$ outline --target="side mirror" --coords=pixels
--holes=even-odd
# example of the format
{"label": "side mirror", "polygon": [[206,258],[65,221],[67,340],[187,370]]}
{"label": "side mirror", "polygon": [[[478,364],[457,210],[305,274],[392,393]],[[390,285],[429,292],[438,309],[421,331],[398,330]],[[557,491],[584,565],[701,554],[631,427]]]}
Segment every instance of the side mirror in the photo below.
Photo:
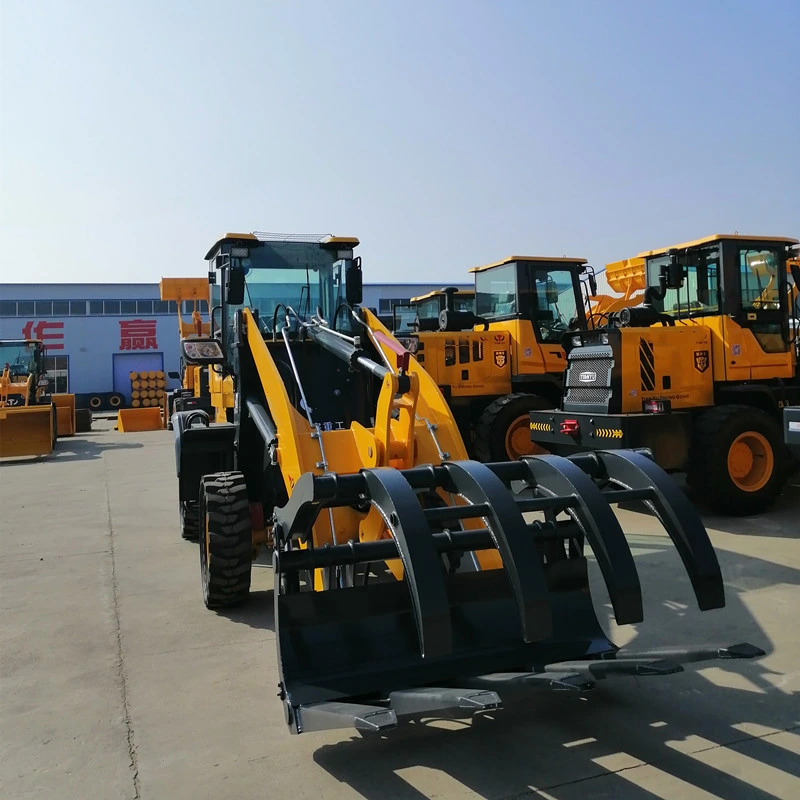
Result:
{"label": "side mirror", "polygon": [[351,306],[361,305],[363,297],[363,280],[360,256],[349,262],[346,268],[345,275],[345,295],[347,303]]}
{"label": "side mirror", "polygon": [[593,271],[588,274],[588,279],[591,296],[594,297],[597,295],[598,290],[596,277]]}
{"label": "side mirror", "polygon": [[227,303],[231,305],[240,305],[244,303],[245,285],[245,274],[244,269],[240,266],[232,266],[228,267],[225,288],[225,298]]}
{"label": "side mirror", "polygon": [[170,379],[179,380],[181,380],[181,376],[179,372],[175,371],[169,371],[167,374]]}
{"label": "side mirror", "polygon": [[682,288],[685,275],[685,267],[678,262],[678,256],[674,253],[670,253],[670,262],[666,269],[666,288],[677,290]]}

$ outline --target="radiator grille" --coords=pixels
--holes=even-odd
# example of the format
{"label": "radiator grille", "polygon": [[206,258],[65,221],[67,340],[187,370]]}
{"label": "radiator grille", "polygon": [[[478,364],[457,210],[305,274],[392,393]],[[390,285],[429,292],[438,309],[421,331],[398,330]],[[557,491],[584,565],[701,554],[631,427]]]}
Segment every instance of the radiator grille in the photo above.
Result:
{"label": "radiator grille", "polygon": [[614,364],[613,352],[610,347],[583,347],[574,349],[569,353],[568,366],[565,377],[566,393],[564,399],[564,410],[581,411],[583,406],[592,406],[591,410],[607,410],[612,395],[611,386],[611,375]]}

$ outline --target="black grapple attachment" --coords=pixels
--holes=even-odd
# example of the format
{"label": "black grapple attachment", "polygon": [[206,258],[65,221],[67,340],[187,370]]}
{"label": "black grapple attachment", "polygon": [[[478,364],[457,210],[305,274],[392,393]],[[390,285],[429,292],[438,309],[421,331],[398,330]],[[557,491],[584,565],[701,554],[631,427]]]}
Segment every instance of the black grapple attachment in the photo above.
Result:
{"label": "black grapple attachment", "polygon": [[[606,584],[617,623],[638,623],[643,617],[641,589],[633,556],[611,504],[642,500],[660,521],[677,548],[702,611],[725,606],[719,563],[700,518],[673,481],[642,452],[617,450],[582,454],[569,458],[547,455],[488,465],[466,460],[403,470],[376,468],[349,475],[304,475],[295,486],[288,503],[275,516],[275,616],[282,698],[288,725],[293,733],[344,727],[374,732],[395,726],[402,716],[486,711],[500,707],[502,695],[534,687],[583,692],[598,679],[620,675],[661,675],[682,671],[681,663],[718,658],[751,658],[764,653],[753,645],[696,649],[675,648],[636,653],[618,649],[605,634],[592,606],[584,544],[589,543]],[[341,506],[378,510],[386,525],[387,538],[314,547],[309,533],[319,514]],[[403,580],[396,580],[384,567],[393,558],[402,562]],[[315,574],[326,576],[323,590],[313,591]],[[497,567],[486,569],[484,556],[493,552]],[[527,512],[540,512],[536,521],[525,520]]]}

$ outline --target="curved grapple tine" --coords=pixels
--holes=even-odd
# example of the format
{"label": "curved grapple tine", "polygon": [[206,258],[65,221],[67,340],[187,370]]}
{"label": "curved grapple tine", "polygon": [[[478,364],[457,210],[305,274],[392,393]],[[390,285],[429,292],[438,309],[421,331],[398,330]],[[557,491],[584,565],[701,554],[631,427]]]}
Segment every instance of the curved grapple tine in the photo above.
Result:
{"label": "curved grapple tine", "polygon": [[391,468],[362,469],[372,503],[378,507],[393,535],[404,567],[405,581],[409,589],[419,640],[420,652],[423,657],[438,657],[452,652],[452,632],[449,603],[444,580],[442,562],[434,545],[430,528],[417,496],[401,473]]}
{"label": "curved grapple tine", "polygon": [[622,529],[610,505],[594,482],[577,466],[565,458],[552,455],[520,458],[527,466],[537,490],[549,496],[568,496],[576,498],[577,502],[571,510],[590,543],[607,586],[617,622],[623,624],[640,622],[643,618],[643,610],[641,588],[633,556]]}
{"label": "curved grapple tine", "polygon": [[546,580],[540,554],[509,489],[487,466],[474,461],[461,461],[444,463],[450,480],[450,489],[461,495],[474,504],[486,504],[490,510],[486,518],[491,537],[500,554],[516,600],[520,616],[524,641],[531,642],[547,638],[552,635],[552,616]]}
{"label": "curved grapple tine", "polygon": [[725,607],[724,587],[718,560],[706,530],[697,512],[674,481],[648,458],[636,452],[621,450],[595,451],[611,481],[631,489],[650,489],[650,496],[646,501],[669,535],[676,547],[689,576],[700,609],[704,610]]}

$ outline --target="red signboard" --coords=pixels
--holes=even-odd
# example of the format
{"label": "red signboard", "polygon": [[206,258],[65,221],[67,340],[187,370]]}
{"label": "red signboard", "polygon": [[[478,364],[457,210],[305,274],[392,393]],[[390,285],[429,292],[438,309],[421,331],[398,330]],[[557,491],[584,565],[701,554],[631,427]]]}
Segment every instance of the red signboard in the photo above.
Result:
{"label": "red signboard", "polygon": [[157,321],[153,320],[131,319],[133,320],[120,320],[120,351],[158,349],[156,329]]}
{"label": "red signboard", "polygon": [[41,321],[34,323],[34,321],[28,321],[22,329],[22,336],[26,339],[40,339],[49,351],[64,350],[63,338],[64,340],[64,321],[56,322]]}

